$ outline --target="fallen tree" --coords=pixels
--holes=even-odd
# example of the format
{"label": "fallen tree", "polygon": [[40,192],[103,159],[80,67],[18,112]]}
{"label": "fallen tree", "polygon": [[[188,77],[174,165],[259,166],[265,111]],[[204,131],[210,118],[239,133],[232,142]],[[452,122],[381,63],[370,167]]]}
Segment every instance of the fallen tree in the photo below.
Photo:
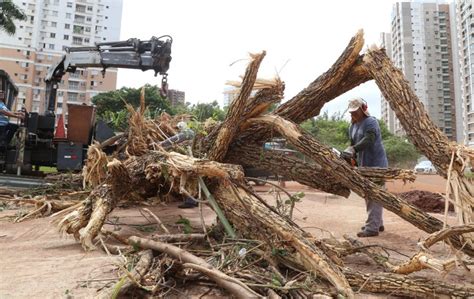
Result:
{"label": "fallen tree", "polygon": [[[164,150],[159,142],[174,134],[170,119],[146,120],[143,93],[140,110],[131,112],[129,133],[121,152],[113,157],[105,157],[99,146],[90,151],[97,158],[89,159],[84,171],[85,183],[94,189],[81,204],[56,215],[60,230],[77,238],[86,250],[95,249],[94,240],[99,234],[108,215],[120,201],[125,201],[134,193],[144,199],[150,196],[184,196],[198,198],[200,190],[208,187],[208,201],[215,200],[217,204],[212,208],[221,210],[239,237],[259,241],[262,258],[271,265],[271,273],[280,277],[278,267],[306,273],[308,278],[328,282],[332,285],[328,292],[349,297],[354,297],[354,290],[365,288],[375,292],[385,292],[395,289],[406,281],[410,282],[401,294],[416,294],[426,285],[390,275],[378,275],[375,285],[363,274],[345,269],[343,263],[323,241],[315,242],[311,236],[288,218],[280,214],[266,203],[246,184],[240,164],[246,163],[280,173],[306,185],[347,197],[351,189],[362,197],[372,199],[422,230],[433,233],[443,228],[442,222],[381,188],[370,180],[393,178],[410,179],[409,173],[400,171],[353,168],[326,146],[318,142],[297,124],[317,115],[325,103],[371,78],[375,78],[386,98],[405,96],[405,102],[416,101],[398,75],[390,77],[390,72],[398,73],[379,49],[360,57],[363,41],[361,30],[350,42],[347,48],[332,67],[291,100],[277,108],[273,113],[262,115],[270,105],[281,98],[284,86],[280,80],[269,81],[254,97],[249,97],[255,85],[258,68],[265,54],[253,55],[242,82],[236,99],[231,105],[226,119],[212,128],[207,136],[199,136],[195,142],[193,154],[199,158],[192,158],[188,149],[177,146]],[[429,154],[440,169],[445,169],[445,174],[456,178],[458,194],[472,195],[472,185],[461,177],[462,163],[471,155],[457,154],[456,159],[451,158],[453,146],[446,142],[441,135],[435,132],[431,145],[427,140],[413,143]],[[315,163],[309,163],[268,152],[262,156],[262,144],[275,134],[286,138],[288,142]],[[403,126],[412,126],[419,136],[423,126],[434,131],[419,105],[411,106],[415,115],[403,122]],[[450,243],[468,254],[473,255],[473,247],[454,234],[449,236]],[[184,266],[215,278],[224,279],[221,274],[199,262],[197,266]],[[234,280],[227,288],[248,296],[256,291]],[[437,291],[441,293],[461,289],[456,286],[438,285]],[[391,103],[397,114],[409,112],[396,108],[407,104],[392,99]],[[394,89],[402,85],[402,94]],[[443,150],[433,149],[439,144]],[[470,205],[463,195],[459,197]]]}

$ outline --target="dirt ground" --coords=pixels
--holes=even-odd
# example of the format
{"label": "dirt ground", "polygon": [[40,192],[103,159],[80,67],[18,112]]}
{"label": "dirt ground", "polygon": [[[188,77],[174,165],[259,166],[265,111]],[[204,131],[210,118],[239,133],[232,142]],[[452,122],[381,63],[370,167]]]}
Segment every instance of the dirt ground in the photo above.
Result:
{"label": "dirt ground", "polygon": [[[84,252],[78,242],[69,237],[61,237],[48,218],[30,220],[17,224],[11,223],[8,216],[15,215],[19,210],[8,209],[0,213],[0,298],[90,298],[97,294],[97,289],[115,282],[117,265],[121,263],[120,258],[109,256],[102,251]],[[324,193],[293,182],[286,182],[286,189],[291,192],[302,191],[306,194],[302,201],[296,205],[294,216],[295,220],[301,227],[315,235],[327,237],[332,235],[339,237],[348,234],[355,237],[366,217],[364,200],[353,193],[348,199]],[[385,231],[375,238],[359,239],[366,244],[379,244],[396,251],[391,251],[391,256],[397,259],[404,259],[417,251],[417,242],[428,234],[421,231],[391,212],[385,211],[384,216]],[[142,226],[135,225],[148,223],[137,207],[126,209],[116,209],[108,219],[108,229],[119,229],[123,235],[142,235],[146,233]],[[177,203],[148,207],[168,226],[177,228],[176,220],[181,216],[189,219],[194,227],[199,228],[201,224],[198,209],[181,210],[177,208]],[[435,175],[420,175],[415,183],[387,183],[388,191],[399,193],[414,190],[423,190],[444,193],[445,180]],[[460,283],[473,283],[474,276],[464,271],[457,270],[444,277],[430,271],[423,271],[417,274]],[[377,271],[376,266],[367,258],[360,256],[349,261],[354,268],[367,271]],[[270,186],[255,187],[260,194],[271,203]],[[203,208],[203,214],[207,225],[212,223],[216,217],[209,208]],[[441,257],[446,257],[449,253],[443,245],[437,245],[434,250]],[[449,223],[455,223],[454,215],[449,215]],[[441,219],[445,216],[439,214],[432,214]],[[358,298],[366,298],[366,294],[360,294]],[[187,297],[185,293],[179,297]]]}

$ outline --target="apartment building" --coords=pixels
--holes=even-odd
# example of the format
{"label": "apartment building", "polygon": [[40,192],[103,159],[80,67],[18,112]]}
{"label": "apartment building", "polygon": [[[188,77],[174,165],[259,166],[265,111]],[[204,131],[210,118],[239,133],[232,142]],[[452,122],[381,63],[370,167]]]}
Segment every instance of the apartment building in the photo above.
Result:
{"label": "apartment building", "polygon": [[[435,2],[415,1],[417,2],[400,2],[394,4],[392,15],[391,30],[391,57],[396,66],[400,68],[409,82],[413,90],[423,104],[432,121],[452,140],[457,140],[455,90],[454,83],[457,79],[453,72],[453,57],[450,9],[449,5]],[[398,135],[403,135],[403,129],[397,119],[392,132]]]}
{"label": "apartment building", "polygon": [[472,0],[457,0],[454,11],[456,22],[455,22],[457,29],[457,52],[459,64],[459,77],[460,79],[459,86],[462,110],[462,116],[464,133],[462,137],[465,144],[471,147],[474,147],[474,105],[473,101],[474,95],[474,29],[473,4]]}
{"label": "apartment building", "polygon": [[174,107],[180,105],[184,105],[185,103],[185,92],[177,90],[171,89],[168,91],[167,97],[172,107]]}
{"label": "apartment building", "polygon": [[[122,11],[122,0],[14,0],[13,2],[24,11],[28,20],[15,23],[17,28],[15,35],[10,36],[0,31],[0,64],[2,69],[7,72],[19,88],[16,106],[11,108],[18,109],[24,105],[28,111],[38,112],[42,113],[46,108],[44,79],[49,68],[61,59],[66,47],[77,46],[89,46],[98,43],[119,40]],[[89,69],[78,69],[75,74],[66,73],[58,89],[56,113],[63,113],[63,108],[66,103],[90,103],[91,98],[101,92],[116,89],[117,69],[108,69],[104,78],[101,73],[101,69],[87,68]]]}

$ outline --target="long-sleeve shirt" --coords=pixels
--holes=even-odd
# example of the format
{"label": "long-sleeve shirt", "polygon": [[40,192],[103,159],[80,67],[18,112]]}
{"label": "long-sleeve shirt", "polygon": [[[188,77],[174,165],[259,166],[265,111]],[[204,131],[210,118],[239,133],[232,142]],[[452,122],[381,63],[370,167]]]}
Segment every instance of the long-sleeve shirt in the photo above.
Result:
{"label": "long-sleeve shirt", "polygon": [[351,140],[351,144],[354,148],[357,154],[358,166],[375,167],[387,167],[388,163],[384,147],[382,143],[380,127],[375,117],[370,116],[357,123],[352,124],[349,129],[349,135]]}

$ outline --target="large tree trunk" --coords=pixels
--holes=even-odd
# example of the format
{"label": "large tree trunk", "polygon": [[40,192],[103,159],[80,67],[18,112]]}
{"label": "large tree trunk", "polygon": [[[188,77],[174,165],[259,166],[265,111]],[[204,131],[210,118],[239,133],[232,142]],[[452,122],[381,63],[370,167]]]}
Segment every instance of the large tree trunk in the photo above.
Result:
{"label": "large tree trunk", "polygon": [[297,181],[302,184],[330,193],[346,197],[350,196],[350,190],[327,174],[327,172],[323,171],[321,166],[317,164],[305,162],[295,157],[291,157],[281,153],[270,151],[264,151],[262,147],[249,145],[232,149],[228,158],[227,162],[236,164],[240,164],[244,166],[254,166],[269,172],[283,177],[289,180]]}
{"label": "large tree trunk", "polygon": [[[365,67],[371,74],[402,125],[412,143],[426,156],[433,162],[441,175],[448,179],[449,189],[451,197],[455,203],[455,209],[458,215],[460,224],[468,224],[474,222],[474,184],[472,180],[464,176],[464,169],[468,161],[474,159],[474,150],[465,148],[460,145],[450,142],[447,138],[430,119],[422,104],[412,90],[400,69],[396,68],[384,52],[377,49],[368,51],[364,59]],[[474,246],[474,234],[465,235],[471,246]]]}
{"label": "large tree trunk", "polygon": [[415,277],[390,273],[377,273],[371,274],[355,271],[348,268],[344,268],[343,273],[355,290],[362,292],[368,292],[381,293],[393,295],[425,298],[438,298],[442,295],[453,298],[469,298],[474,292],[474,287],[468,285],[454,284],[434,280],[422,277]]}
{"label": "large tree trunk", "polygon": [[314,244],[307,239],[307,234],[294,223],[278,214],[269,206],[242,187],[238,188],[226,186],[222,184],[217,184],[213,189],[213,194],[220,207],[221,207],[229,220],[235,227],[240,234],[247,238],[260,240],[266,243],[266,250],[269,251],[285,252],[275,257],[288,265],[298,265],[307,271],[320,275],[331,282],[343,296],[353,297],[353,293],[348,283],[338,267],[327,257],[325,253]]}
{"label": "large tree trunk", "polygon": [[[332,67],[294,97],[276,109],[275,114],[298,123],[300,123],[312,117],[317,116],[325,103],[341,94],[370,79],[365,73],[359,73],[363,76],[354,76],[351,72],[353,65],[357,62],[364,43],[363,35],[363,31],[359,30],[355,36],[351,40],[345,50]],[[347,80],[347,84],[341,89],[341,83]]]}
{"label": "large tree trunk", "polygon": [[[311,161],[304,161],[296,157],[289,156],[276,151],[264,150],[263,147],[247,145],[231,149],[227,162],[247,166],[257,167],[271,174],[275,174],[288,180],[292,180],[319,190],[345,197],[350,196],[350,189],[345,186],[323,169],[321,165]],[[387,168],[377,168],[359,167],[357,169],[361,175],[369,179],[378,181],[395,180],[414,181],[416,177],[411,170]]]}
{"label": "large tree trunk", "polygon": [[249,97],[253,88],[256,78],[259,66],[266,53],[264,50],[262,54],[253,56],[253,60],[249,65],[244,76],[241,89],[238,96],[231,104],[225,120],[219,128],[216,138],[209,150],[208,155],[209,159],[217,161],[222,161],[226,154],[229,146],[237,132],[240,124],[246,119],[241,117],[245,110],[247,100]]}
{"label": "large tree trunk", "polygon": [[[297,125],[280,117],[269,115],[265,115],[248,121],[262,125],[269,125],[283,136],[302,153],[306,155],[320,165],[337,180],[362,197],[373,200],[381,204],[386,208],[417,227],[429,233],[432,233],[443,228],[443,223],[437,219],[408,203],[404,200],[391,194],[366,178],[362,177],[358,171],[350,167],[349,164],[339,157],[329,148],[321,144],[317,141],[309,134],[305,132]],[[474,255],[474,252],[471,246],[466,246],[457,238],[450,238],[451,242],[458,248],[462,248],[462,250],[470,255]]]}

